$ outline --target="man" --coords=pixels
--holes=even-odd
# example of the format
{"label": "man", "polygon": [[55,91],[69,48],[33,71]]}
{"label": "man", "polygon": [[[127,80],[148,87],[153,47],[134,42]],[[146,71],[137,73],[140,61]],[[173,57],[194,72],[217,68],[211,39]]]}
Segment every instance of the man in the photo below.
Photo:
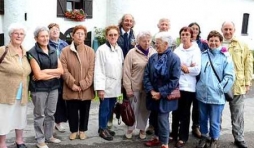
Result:
{"label": "man", "polygon": [[135,22],[134,17],[130,14],[125,14],[121,19],[119,22],[120,35],[117,42],[118,44],[122,49],[124,56],[125,57],[130,49],[134,48],[135,44],[135,38],[133,28],[135,24]]}
{"label": "man", "polygon": [[221,31],[222,31],[224,37],[223,46],[228,47],[228,49],[232,57],[234,63],[236,78],[235,82],[233,87],[234,97],[233,101],[229,102],[230,110],[231,114],[232,132],[235,141],[234,142],[235,145],[240,148],[247,148],[247,144],[245,143],[244,136],[244,95],[248,92],[250,88],[253,70],[253,57],[251,52],[246,44],[238,40],[234,37],[235,30],[235,26],[233,22],[224,22],[222,25]]}

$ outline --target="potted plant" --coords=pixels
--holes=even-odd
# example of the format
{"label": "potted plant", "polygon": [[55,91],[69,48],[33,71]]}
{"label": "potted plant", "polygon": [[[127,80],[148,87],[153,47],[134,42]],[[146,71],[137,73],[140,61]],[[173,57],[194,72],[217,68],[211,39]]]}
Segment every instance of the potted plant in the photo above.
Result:
{"label": "potted plant", "polygon": [[65,13],[65,17],[69,19],[71,19],[77,21],[83,21],[86,17],[86,13],[81,9],[74,9],[70,11],[66,11]]}
{"label": "potted plant", "polygon": [[105,44],[104,43],[106,42],[105,29],[94,27],[95,31],[95,39],[98,41],[99,45]]}

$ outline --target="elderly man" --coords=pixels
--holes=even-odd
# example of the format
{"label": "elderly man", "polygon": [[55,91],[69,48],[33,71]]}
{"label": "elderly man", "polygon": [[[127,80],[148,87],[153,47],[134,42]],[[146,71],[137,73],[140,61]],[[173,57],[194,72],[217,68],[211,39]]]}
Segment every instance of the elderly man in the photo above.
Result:
{"label": "elderly man", "polygon": [[244,95],[249,91],[251,83],[251,79],[253,70],[253,58],[251,53],[247,45],[244,43],[238,40],[234,37],[235,30],[235,26],[233,22],[224,22],[222,25],[221,31],[222,31],[224,37],[223,46],[228,47],[228,49],[232,57],[234,64],[236,76],[236,79],[233,88],[234,93],[234,97],[233,101],[229,102],[230,109],[231,113],[232,129],[232,133],[234,137],[235,141],[234,142],[237,147],[242,148],[247,148],[247,145],[244,140]]}
{"label": "elderly man", "polygon": [[130,14],[126,14],[125,13],[119,22],[120,35],[117,42],[118,44],[121,48],[123,52],[124,56],[125,57],[130,49],[134,48],[135,44],[135,38],[133,28],[135,24],[135,22],[134,17]]}

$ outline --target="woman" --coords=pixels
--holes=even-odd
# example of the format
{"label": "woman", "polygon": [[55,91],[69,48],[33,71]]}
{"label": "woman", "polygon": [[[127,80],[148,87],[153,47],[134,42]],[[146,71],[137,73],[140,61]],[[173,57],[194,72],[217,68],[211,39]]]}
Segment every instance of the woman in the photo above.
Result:
{"label": "woman", "polygon": [[[199,111],[198,100],[196,99],[193,100],[192,115],[192,133],[195,137],[200,138],[201,138],[201,135],[199,127]],[[200,34],[201,34],[201,30],[199,24],[198,24],[195,22],[192,23],[188,25],[190,26],[187,27],[191,27],[193,32],[192,41],[197,43],[201,51],[202,52],[208,49],[209,48],[207,42],[201,39]]]}
{"label": "woman", "polygon": [[48,28],[44,27],[37,27],[34,32],[34,37],[36,41],[35,46],[27,52],[30,64],[32,69],[32,73],[30,76],[30,80],[29,89],[31,92],[32,99],[34,106],[34,127],[36,136],[37,146],[39,148],[49,148],[45,143],[45,139],[47,143],[48,142],[57,143],[61,142],[60,140],[53,137],[54,118],[54,114],[56,110],[56,106],[58,97],[59,79],[63,72],[62,65],[59,59],[58,59],[56,50],[49,46],[49,32]]}
{"label": "woman", "polygon": [[11,130],[15,129],[16,137],[15,141],[17,148],[27,148],[23,140],[23,130],[26,126],[27,122],[27,117],[26,112],[27,114],[28,92],[28,76],[31,72],[30,66],[26,56],[26,50],[22,47],[22,43],[25,37],[26,33],[24,26],[20,24],[14,24],[9,25],[8,32],[10,39],[10,43],[6,46],[0,47],[0,57],[2,57],[7,49],[7,51],[3,59],[0,63],[0,75],[1,79],[0,84],[0,128],[0,148],[7,148],[6,142],[6,136]]}
{"label": "woman", "polygon": [[121,87],[122,71],[123,59],[124,61],[123,53],[120,47],[117,42],[119,35],[119,28],[116,26],[109,26],[105,29],[106,37],[106,43],[102,45],[97,49],[96,54],[95,66],[94,85],[96,91],[100,99],[99,114],[99,136],[106,140],[112,141],[115,134],[112,130],[107,129],[107,124],[113,111],[114,106],[116,102],[117,97],[121,95]]}
{"label": "woman", "polygon": [[128,130],[125,135],[128,139],[132,138],[133,129],[138,128],[140,131],[139,135],[140,139],[145,139],[146,137],[145,129],[147,124],[147,120],[149,116],[150,112],[147,110],[145,105],[146,103],[146,95],[143,89],[142,81],[143,81],[144,70],[150,56],[157,52],[150,46],[150,45],[152,37],[150,32],[148,32],[142,31],[144,32],[140,32],[137,36],[137,41],[138,45],[134,48],[130,50],[125,58],[124,62],[123,85],[125,89],[135,115],[135,121],[136,121],[133,126],[129,127],[128,126]]}
{"label": "woman", "polygon": [[[66,102],[65,102],[62,97],[63,81],[61,77],[60,82],[60,86],[58,90],[58,98],[56,110],[54,117],[55,117],[55,129],[59,131],[60,132],[65,132],[65,128],[64,127],[61,123],[63,122],[67,122],[66,106]],[[59,25],[55,23],[52,23],[48,25],[49,32],[49,36],[50,40],[49,39],[49,44],[52,48],[53,46],[57,52],[58,57],[59,57],[61,53],[63,48],[69,45],[64,41],[59,38],[60,36],[60,30]]]}
{"label": "woman", "polygon": [[[197,93],[197,98],[199,102],[200,118],[200,129],[202,137],[197,146],[197,148],[202,148],[208,145],[213,148],[218,148],[218,141],[220,134],[220,123],[222,112],[224,108],[225,102],[225,98],[224,93],[228,92],[231,88],[234,82],[235,77],[234,76],[234,69],[232,60],[229,53],[225,48],[221,46],[223,39],[222,35],[216,31],[211,31],[207,37],[209,48],[210,49],[202,54],[202,60],[200,78],[198,82],[196,87]],[[207,145],[208,133],[211,139],[211,143]],[[215,72],[217,73],[221,81],[221,82],[216,78]],[[213,64],[214,70],[213,70],[211,65]]]}
{"label": "woman", "polygon": [[190,110],[192,102],[196,99],[195,94],[196,88],[196,76],[200,73],[201,63],[201,54],[200,50],[198,46],[195,42],[192,42],[193,30],[189,27],[185,27],[181,28],[179,33],[181,41],[181,43],[174,51],[175,54],[178,55],[181,61],[181,74],[179,82],[179,88],[181,96],[180,100],[179,98],[178,109],[175,111],[173,111],[172,122],[172,131],[171,135],[173,139],[173,140],[177,140],[179,136],[179,139],[177,143],[176,143],[175,147],[179,148],[183,147],[188,140],[189,135],[190,115]]}
{"label": "woman", "polygon": [[144,88],[147,94],[146,103],[147,109],[153,112],[155,117],[153,125],[155,130],[155,137],[151,140],[145,143],[145,145],[150,147],[155,146],[162,144],[160,148],[168,148],[169,134],[170,131],[169,126],[169,113],[177,108],[178,100],[168,100],[167,97],[171,92],[177,88],[181,71],[180,59],[169,47],[169,42],[170,37],[167,32],[161,32],[156,35],[155,40],[155,46],[157,50],[158,54],[155,54],[150,57],[147,65],[145,69],[143,81]]}
{"label": "woman", "polygon": [[74,27],[72,34],[73,41],[72,41],[71,45],[63,49],[61,56],[61,61],[63,65],[64,72],[63,77],[64,82],[63,91],[63,99],[66,100],[67,106],[67,110],[70,130],[71,132],[69,139],[72,140],[76,139],[78,134],[81,141],[87,138],[85,133],[88,129],[88,124],[91,101],[94,97],[94,92],[92,84],[93,80],[94,70],[94,66],[95,54],[93,49],[84,44],[85,39],[87,34],[87,28],[81,25],[79,25]]}

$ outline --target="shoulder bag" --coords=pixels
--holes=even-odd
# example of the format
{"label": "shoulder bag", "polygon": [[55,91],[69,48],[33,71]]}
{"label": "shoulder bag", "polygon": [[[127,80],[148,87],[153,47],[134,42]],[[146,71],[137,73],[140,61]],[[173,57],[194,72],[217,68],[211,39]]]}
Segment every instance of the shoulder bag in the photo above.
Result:
{"label": "shoulder bag", "polygon": [[6,45],[5,51],[1,57],[0,60],[0,64],[1,64],[6,55],[8,51],[8,47]]}

